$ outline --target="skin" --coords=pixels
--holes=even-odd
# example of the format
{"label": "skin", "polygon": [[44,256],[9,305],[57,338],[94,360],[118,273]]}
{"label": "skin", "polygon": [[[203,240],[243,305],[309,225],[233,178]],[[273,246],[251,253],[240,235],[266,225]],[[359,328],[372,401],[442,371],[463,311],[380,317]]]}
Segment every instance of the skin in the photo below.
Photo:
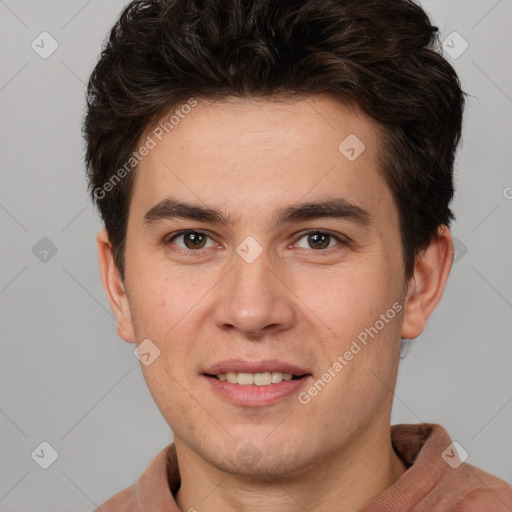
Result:
{"label": "skin", "polygon": [[[454,258],[450,231],[443,225],[429,247],[419,254],[413,276],[405,279],[397,210],[393,197],[379,171],[378,125],[355,108],[350,108],[327,96],[319,95],[296,100],[230,99],[215,102],[201,101],[139,164],[130,205],[125,254],[126,272],[124,283],[113,261],[111,244],[104,230],[97,237],[103,283],[118,324],[118,333],[126,342],[139,343],[148,337],[162,353],[151,365],[140,365],[153,398],[174,433],[182,481],[176,500],[181,510],[236,511],[357,510],[398,480],[406,469],[390,445],[390,416],[402,338],[417,338],[440,298]],[[312,375],[309,385],[319,379],[365,328],[372,326],[398,300],[403,308],[306,406],[294,394],[266,407],[235,406],[214,393],[201,374],[207,365],[235,357],[252,360],[279,359],[306,368]],[[367,226],[348,218],[321,218],[274,224],[273,211],[289,205],[341,197],[367,211],[371,221]],[[153,206],[169,196],[188,203],[221,209],[232,221],[231,226],[174,217],[144,224],[144,216]],[[348,160],[337,147],[349,134],[356,134],[367,148],[354,162]],[[254,238],[263,250],[254,262],[248,264],[235,250],[248,235]],[[206,231],[203,249],[196,250],[188,237],[170,238],[185,229]],[[248,442],[255,446],[260,458],[251,464],[236,455]],[[328,232],[346,242],[330,237],[322,248],[306,234],[317,230]]]}

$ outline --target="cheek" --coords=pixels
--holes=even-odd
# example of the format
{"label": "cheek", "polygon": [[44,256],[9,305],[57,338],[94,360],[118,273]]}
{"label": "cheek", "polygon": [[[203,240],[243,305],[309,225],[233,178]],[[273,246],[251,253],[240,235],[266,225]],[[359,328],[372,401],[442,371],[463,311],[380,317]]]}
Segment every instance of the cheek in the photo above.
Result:
{"label": "cheek", "polygon": [[156,405],[175,433],[179,432],[175,430],[179,427],[189,435],[194,429],[194,425],[198,423],[198,420],[204,412],[197,401],[192,398],[188,389],[192,389],[179,372],[179,368],[173,367],[165,357],[166,356],[162,356],[149,366],[142,365],[142,372],[148,389]]}
{"label": "cheek", "polygon": [[149,330],[154,337],[163,337],[188,310],[192,308],[202,295],[201,290],[204,286],[195,278],[181,276],[178,272],[171,273],[169,269],[152,266],[153,270],[147,270],[149,261],[141,261],[133,281],[133,289],[135,293],[131,298],[131,306],[135,311],[142,327]]}
{"label": "cheek", "polygon": [[355,335],[357,329],[362,329],[371,325],[389,308],[398,297],[394,298],[394,290],[395,286],[391,281],[393,273],[384,265],[378,261],[371,261],[380,259],[366,256],[357,263],[338,267],[327,272],[323,269],[298,274],[293,284],[293,289],[295,293],[307,307],[300,306],[306,313],[308,308],[332,329],[342,339],[346,339],[350,335]]}
{"label": "cheek", "polygon": [[318,349],[322,351],[322,360],[332,365],[339,357],[343,358],[343,370],[339,373],[338,384],[347,379],[354,388],[361,391],[376,379],[371,370],[387,379],[391,374],[400,340],[400,328],[402,316],[399,300],[400,280],[384,265],[367,261],[363,265],[340,271],[327,280],[311,294],[306,303],[321,320],[317,325],[327,325],[331,331],[324,340],[319,340]]}
{"label": "cheek", "polygon": [[[149,388],[156,401],[158,398],[153,394],[160,388],[164,389],[175,381],[167,373],[176,374],[174,361],[178,360],[182,361],[186,356],[184,344],[179,341],[184,340],[182,336],[176,336],[184,321],[178,321],[185,315],[182,311],[184,299],[180,297],[181,303],[164,281],[153,282],[141,276],[133,283],[132,290],[136,288],[136,293],[131,293],[130,300],[130,308],[133,328],[137,341],[150,340],[149,349],[155,360],[146,366],[141,359],[141,368]],[[165,387],[158,384],[167,381]]]}

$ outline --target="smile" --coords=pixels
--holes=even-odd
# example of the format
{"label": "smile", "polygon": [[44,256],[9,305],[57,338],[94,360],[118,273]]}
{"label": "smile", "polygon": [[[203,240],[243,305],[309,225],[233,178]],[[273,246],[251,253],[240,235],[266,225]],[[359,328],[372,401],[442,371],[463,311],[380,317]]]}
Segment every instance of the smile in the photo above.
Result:
{"label": "smile", "polygon": [[241,372],[232,372],[222,373],[212,376],[221,381],[226,381],[233,384],[245,385],[268,386],[266,385],[278,384],[284,381],[288,381],[300,378],[303,376],[296,376],[290,373],[286,373],[275,371],[266,371],[264,372],[253,373]]}

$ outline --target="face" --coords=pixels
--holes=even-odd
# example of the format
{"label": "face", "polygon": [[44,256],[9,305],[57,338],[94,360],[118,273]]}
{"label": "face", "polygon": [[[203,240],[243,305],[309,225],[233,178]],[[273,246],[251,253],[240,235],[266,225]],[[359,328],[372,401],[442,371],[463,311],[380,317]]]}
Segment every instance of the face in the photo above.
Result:
{"label": "face", "polygon": [[[155,402],[174,432],[175,442],[220,469],[241,474],[292,474],[351,446],[357,450],[356,439],[370,438],[377,429],[389,428],[391,402],[399,357],[405,280],[397,208],[380,171],[378,133],[374,122],[359,112],[322,95],[295,101],[229,100],[214,102],[200,101],[161,141],[150,131],[156,145],[139,164],[130,205],[125,254],[126,309],[118,315],[126,341],[144,342],[156,359],[141,369]],[[229,380],[258,382],[246,385],[220,380],[230,370]],[[281,373],[292,373],[292,380],[283,380]],[[263,385],[274,377],[275,383]]]}

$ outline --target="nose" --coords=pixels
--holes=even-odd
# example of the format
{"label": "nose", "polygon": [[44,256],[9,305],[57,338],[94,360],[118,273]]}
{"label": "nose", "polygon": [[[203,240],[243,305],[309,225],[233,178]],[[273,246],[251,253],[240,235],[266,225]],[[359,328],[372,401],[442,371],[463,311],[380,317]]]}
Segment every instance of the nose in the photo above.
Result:
{"label": "nose", "polygon": [[292,298],[293,294],[288,286],[284,267],[272,266],[264,250],[261,255],[254,261],[249,263],[237,255],[234,256],[234,265],[217,290],[218,298],[213,309],[213,318],[217,327],[224,330],[231,331],[241,336],[260,339],[265,336],[290,329],[294,323],[295,315]]}

